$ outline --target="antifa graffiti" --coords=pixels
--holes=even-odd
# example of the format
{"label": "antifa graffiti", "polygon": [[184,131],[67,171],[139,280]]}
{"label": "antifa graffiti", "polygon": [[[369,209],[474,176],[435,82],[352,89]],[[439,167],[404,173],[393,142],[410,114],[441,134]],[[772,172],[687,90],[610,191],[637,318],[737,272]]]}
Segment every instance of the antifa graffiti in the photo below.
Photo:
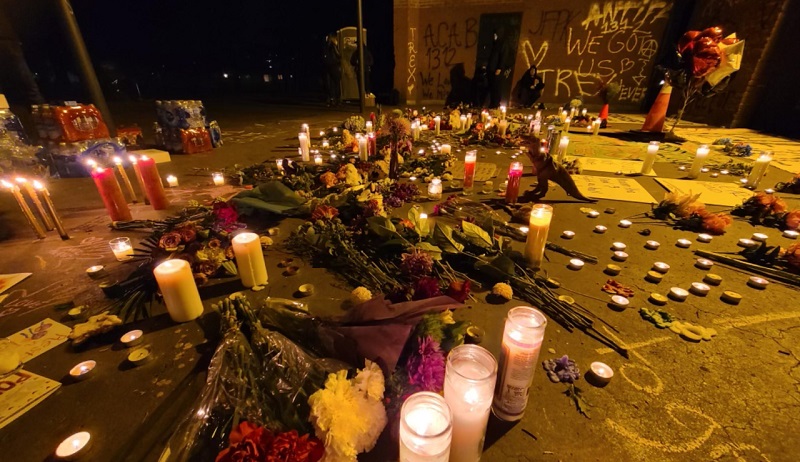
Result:
{"label": "antifa graffiti", "polygon": [[607,1],[591,3],[588,12],[581,13],[565,9],[542,11],[536,21],[527,31],[520,45],[520,52],[526,68],[535,64],[546,85],[543,100],[554,100],[561,101],[571,98],[595,95],[603,82],[617,82],[621,88],[617,99],[622,102],[638,103],[644,98],[647,88],[647,82],[659,44],[654,34],[654,25],[660,21],[667,21],[671,2],[650,0],[632,1]]}
{"label": "antifa graffiti", "polygon": [[423,53],[419,68],[422,99],[427,100],[441,100],[445,99],[450,90],[450,68],[457,62],[463,62],[470,53],[474,56],[475,47],[477,43],[479,23],[477,19],[471,17],[461,21],[443,21],[436,24],[430,23],[425,26],[422,41],[421,52]]}

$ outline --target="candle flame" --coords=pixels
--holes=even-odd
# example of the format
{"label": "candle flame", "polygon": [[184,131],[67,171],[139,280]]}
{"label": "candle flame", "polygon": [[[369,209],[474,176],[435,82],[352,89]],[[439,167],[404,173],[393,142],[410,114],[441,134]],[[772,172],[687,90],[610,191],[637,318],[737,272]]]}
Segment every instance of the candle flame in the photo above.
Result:
{"label": "candle flame", "polygon": [[1,182],[3,186],[9,189],[14,189],[14,185],[5,180],[0,180],[0,184]]}
{"label": "candle flame", "polygon": [[129,160],[132,164],[136,164],[137,162],[135,156],[131,155],[129,156]]}
{"label": "candle flame", "polygon": [[23,177],[16,177],[15,180],[18,183],[22,184],[27,183],[27,179]]}
{"label": "candle flame", "polygon": [[149,160],[149,157],[145,155],[143,155],[139,158],[143,161]]}
{"label": "candle flame", "polygon": [[38,180],[34,180],[33,182],[33,186],[36,190],[40,190],[44,189],[44,185],[40,182]]}
{"label": "candle flame", "polygon": [[86,163],[90,168],[94,168],[97,167],[97,162],[91,159],[88,159],[86,162]]}
{"label": "candle flame", "polygon": [[113,159],[114,163],[118,165],[120,165],[122,162],[122,160],[119,156],[115,156]]}

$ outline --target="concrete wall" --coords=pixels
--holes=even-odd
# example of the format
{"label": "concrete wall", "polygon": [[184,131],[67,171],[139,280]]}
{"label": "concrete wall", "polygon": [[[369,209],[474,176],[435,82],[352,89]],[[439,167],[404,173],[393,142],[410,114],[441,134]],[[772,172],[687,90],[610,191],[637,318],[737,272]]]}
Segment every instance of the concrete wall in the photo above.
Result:
{"label": "concrete wall", "polygon": [[467,77],[473,77],[482,14],[522,12],[522,22],[513,79],[515,83],[531,64],[537,65],[546,85],[540,102],[560,104],[581,94],[588,103],[600,103],[596,95],[601,80],[612,80],[620,83],[622,90],[614,110],[629,110],[638,109],[647,89],[653,65],[672,8],[672,0],[629,0],[621,1],[561,0],[557,2],[508,0],[394,0],[394,30],[396,62],[394,80],[402,101],[413,104],[443,101],[450,90],[450,69],[459,63],[464,65]]}

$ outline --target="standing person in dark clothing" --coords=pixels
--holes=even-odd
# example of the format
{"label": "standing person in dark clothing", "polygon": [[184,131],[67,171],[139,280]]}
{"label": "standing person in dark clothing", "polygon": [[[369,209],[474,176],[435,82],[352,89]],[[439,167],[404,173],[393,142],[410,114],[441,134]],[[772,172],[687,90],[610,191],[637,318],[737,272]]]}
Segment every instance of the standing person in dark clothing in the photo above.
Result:
{"label": "standing person in dark clothing", "polygon": [[363,51],[365,64],[364,73],[365,85],[362,90],[362,84],[360,80],[359,65],[359,56],[357,46],[350,59],[350,64],[354,67],[356,76],[359,80],[358,84],[359,86],[359,91],[365,94],[370,94],[371,86],[371,81],[370,76],[371,68],[374,62],[373,57],[366,44],[364,44]]}
{"label": "standing person in dark clothing", "polygon": [[28,105],[44,103],[44,99],[24,56],[21,44],[17,35],[12,27],[10,19],[5,8],[0,3],[0,93],[7,93],[15,102]]}
{"label": "standing person in dark clothing", "polygon": [[489,92],[489,78],[486,63],[477,66],[473,79],[473,87],[474,105],[479,108],[483,107],[485,105]]}
{"label": "standing person in dark clothing", "polygon": [[505,82],[509,79],[514,56],[509,45],[503,28],[499,28],[494,34],[492,46],[490,50],[487,67],[489,78],[490,108],[496,108],[500,105],[502,96],[502,91]]}
{"label": "standing person in dark clothing", "polygon": [[538,74],[537,66],[533,65],[528,70],[521,78],[515,87],[514,96],[514,103],[522,107],[529,108],[535,104],[541,96],[544,85],[542,79]]}
{"label": "standing person in dark clothing", "polygon": [[341,55],[338,44],[338,40],[335,34],[332,33],[327,36],[323,59],[325,68],[324,83],[328,106],[336,106],[340,104],[341,96]]}

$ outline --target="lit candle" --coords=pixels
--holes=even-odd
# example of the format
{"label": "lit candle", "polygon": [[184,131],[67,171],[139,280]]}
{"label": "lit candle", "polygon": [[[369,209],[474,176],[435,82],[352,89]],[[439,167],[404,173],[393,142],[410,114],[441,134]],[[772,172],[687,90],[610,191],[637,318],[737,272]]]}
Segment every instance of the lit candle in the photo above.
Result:
{"label": "lit candle", "polygon": [[129,178],[122,164],[122,159],[116,155],[113,160],[121,177],[131,199],[132,203],[138,203],[138,199],[133,188]]}
{"label": "lit candle", "polygon": [[314,162],[316,165],[320,165],[323,163],[323,159],[322,155],[318,154],[315,154],[314,157]]}
{"label": "lit candle", "polygon": [[138,345],[142,343],[143,339],[143,330],[133,330],[126,333],[120,337],[120,341],[124,347],[130,347]]}
{"label": "lit candle", "polygon": [[709,153],[709,149],[706,145],[702,145],[697,148],[696,154],[688,174],[688,178],[693,179],[697,178],[704,163]]}
{"label": "lit candle", "polygon": [[656,160],[660,144],[658,141],[651,141],[647,148],[645,159],[642,165],[641,174],[645,175],[651,173],[655,160]]}
{"label": "lit candle", "polygon": [[452,413],[452,441],[449,462],[474,462],[480,460],[497,378],[497,362],[489,351],[477,345],[461,345],[452,349],[447,358],[444,388],[444,397]]}
{"label": "lit candle", "polygon": [[601,120],[599,119],[595,119],[592,123],[593,132],[593,136],[595,136],[599,134],[599,131],[601,127]]}
{"label": "lit candle", "polygon": [[134,169],[134,173],[139,187],[144,196],[144,201],[146,205],[149,205],[150,203],[145,193],[145,188],[140,171],[136,157],[130,154],[129,161]]}
{"label": "lit candle", "polygon": [[526,234],[529,232],[529,228],[525,226],[521,226],[518,228],[521,233]]}
{"label": "lit candle", "polygon": [[406,399],[402,406],[400,416],[399,443],[399,452],[400,460],[404,462],[447,462],[450,456],[452,433],[452,413],[444,398],[438,394],[430,392],[420,392],[412,395]]}
{"label": "lit candle", "polygon": [[440,148],[440,152],[443,154],[451,154],[451,145],[447,144],[442,144]]}
{"label": "lit candle", "polygon": [[658,241],[652,240],[647,240],[645,246],[647,249],[654,250],[658,249],[660,247],[660,243]]}
{"label": "lit candle", "polygon": [[594,383],[598,385],[603,386],[609,383],[613,377],[614,373],[613,369],[609,366],[604,363],[600,362],[593,362],[590,364],[591,378]]}
{"label": "lit candle", "polygon": [[740,247],[747,248],[754,247],[758,245],[760,245],[755,241],[750,239],[744,238],[740,239],[739,238],[737,245]]}
{"label": "lit candle", "polygon": [[159,264],[153,271],[167,309],[172,320],[176,322],[186,322],[198,318],[203,312],[203,307],[189,262],[181,259],[171,259]]}
{"label": "lit candle", "polygon": [[698,241],[703,243],[707,243],[711,242],[713,238],[714,237],[709,234],[704,233],[698,234],[697,239]]}
{"label": "lit candle", "polygon": [[310,138],[310,128],[308,124],[307,123],[303,123],[302,125],[301,123],[301,132],[304,132],[307,136],[309,140]]}
{"label": "lit candle", "polygon": [[626,250],[627,246],[627,245],[621,242],[615,242],[613,243],[612,244],[612,250],[617,251],[622,251]]}
{"label": "lit candle", "polygon": [[621,295],[612,295],[610,303],[611,307],[618,310],[624,310],[628,308],[630,304],[629,299]]}
{"label": "lit candle", "polygon": [[596,227],[595,225],[594,231],[595,233],[602,234],[606,232],[607,231],[607,227],[603,225],[597,225]]}
{"label": "lit candle", "polygon": [[681,238],[676,241],[676,246],[682,248],[687,248],[691,246],[691,241],[687,239]]}
{"label": "lit candle", "polygon": [[562,232],[561,237],[568,240],[574,238],[575,234],[576,233],[570,230],[566,230]]}
{"label": "lit candle", "polygon": [[566,117],[564,121],[564,122],[562,130],[564,134],[568,133],[571,125],[571,117]]}
{"label": "lit candle", "polygon": [[87,453],[89,449],[91,440],[91,436],[89,432],[83,431],[74,434],[68,437],[60,443],[56,449],[55,454],[56,457],[61,460],[74,460],[81,457]]}
{"label": "lit candle", "polygon": [[467,119],[466,115],[461,115],[460,118],[460,124],[459,129],[463,131],[469,128],[467,124]]}
{"label": "lit candle", "polygon": [[524,257],[531,268],[539,268],[542,263],[550,225],[553,214],[553,210],[552,206],[545,204],[534,204],[531,210],[530,217],[529,229],[524,250]]}
{"label": "lit candle", "polygon": [[40,195],[44,203],[45,209],[52,221],[62,240],[67,240],[71,238],[66,231],[61,220],[56,211],[49,192],[45,186],[37,180],[33,180],[33,186]]}
{"label": "lit candle", "polygon": [[583,268],[585,264],[583,261],[577,258],[572,258],[574,259],[570,259],[568,266],[570,269],[575,270],[579,270]]}
{"label": "lit candle", "polygon": [[276,159],[276,166],[278,170],[278,173],[281,174],[284,172],[283,164],[283,160],[285,159],[280,158],[282,159]]}
{"label": "lit candle", "polygon": [[329,141],[326,139],[322,141],[322,148],[325,149],[329,149],[330,147]]}
{"label": "lit candle", "polygon": [[712,261],[704,258],[698,258],[696,261],[695,266],[701,269],[707,270],[711,268],[714,264]]}
{"label": "lit candle", "polygon": [[751,237],[752,240],[760,242],[766,242],[769,236],[763,233],[754,233]]}
{"label": "lit candle", "polygon": [[39,239],[43,239],[46,237],[45,232],[33,214],[17,186],[2,179],[2,185],[9,189],[9,190],[16,200],[26,219],[34,230]]}
{"label": "lit candle", "polygon": [[466,129],[468,129],[471,127],[473,118],[472,113],[467,113]]}
{"label": "lit candle", "polygon": [[768,188],[764,190],[765,195],[766,194],[770,194],[768,195],[774,194],[774,189],[770,188]]}
{"label": "lit candle", "polygon": [[766,151],[761,153],[755,162],[747,181],[747,185],[752,188],[756,188],[763,177],[766,173],[768,166],[772,159],[772,152]]}
{"label": "lit candle", "polygon": [[592,210],[588,212],[587,216],[590,218],[596,218],[600,216],[600,212],[599,212],[595,210]]}
{"label": "lit candle", "polygon": [[92,360],[87,360],[79,363],[70,369],[69,374],[72,379],[76,381],[82,381],[92,376],[92,372],[96,366],[96,361]]}
{"label": "lit candle", "polygon": [[54,225],[51,219],[46,212],[43,205],[38,196],[31,182],[29,182],[26,178],[18,177],[15,180],[28,195],[34,205],[34,207],[42,221],[45,230],[49,231],[54,229]]}
{"label": "lit candle", "polygon": [[414,120],[411,124],[412,137],[413,141],[417,141],[419,139],[420,131],[420,127],[418,122]]}
{"label": "lit candle", "polygon": [[244,232],[237,235],[231,240],[236,260],[238,272],[244,287],[265,286],[269,280],[259,236],[254,233]]}
{"label": "lit candle", "polygon": [[109,216],[112,221],[125,221],[132,220],[132,216],[119,184],[112,170],[98,167],[93,170],[91,174]]}
{"label": "lit candle", "polygon": [[440,200],[442,196],[442,183],[440,178],[433,178],[430,183],[428,187],[428,197],[433,200]]}
{"label": "lit candle", "polygon": [[729,173],[729,171],[725,169],[724,169],[720,171],[720,174],[723,175],[728,175]]}
{"label": "lit candle", "polygon": [[523,171],[523,163],[515,161],[511,163],[509,168],[505,198],[505,202],[509,204],[514,204],[517,202],[520,188],[520,184]]}
{"label": "lit candle", "polygon": [[666,263],[662,262],[655,262],[652,269],[660,273],[665,274],[669,271],[670,267],[671,266]]}
{"label": "lit candle", "polygon": [[499,134],[502,138],[503,137],[505,136],[508,128],[508,121],[504,119],[499,121],[498,126]]}
{"label": "lit candle", "polygon": [[489,118],[489,114],[488,111],[484,110],[482,110],[480,116],[481,114],[481,121],[482,123],[486,123],[487,119]]}
{"label": "lit candle", "polygon": [[676,287],[672,287],[669,293],[669,297],[676,301],[685,301],[688,296],[688,291],[682,288]]}
{"label": "lit candle", "polygon": [[87,275],[92,279],[98,279],[104,276],[105,273],[103,265],[95,265],[90,267],[85,270]]}
{"label": "lit candle", "polygon": [[764,289],[768,286],[769,282],[769,281],[763,278],[755,276],[751,276],[748,281],[748,285],[754,288],[760,289]]}
{"label": "lit candle", "polygon": [[434,118],[435,132],[435,136],[439,136],[440,135],[441,121],[441,117],[439,116],[435,116]]}
{"label": "lit candle", "polygon": [[362,161],[367,161],[369,153],[368,152],[368,148],[367,141],[366,137],[359,135],[357,137],[359,156]]}
{"label": "lit candle", "polygon": [[690,291],[694,294],[700,296],[705,296],[710,292],[710,287],[706,284],[699,282],[694,282],[691,284]]}
{"label": "lit candle", "polygon": [[169,205],[169,201],[166,196],[158,169],[155,160],[147,156],[141,156],[138,161],[139,169],[145,189],[145,192],[154,210],[161,210],[166,209]]}
{"label": "lit candle", "polygon": [[585,108],[581,110],[581,115],[582,117],[586,117],[588,112],[589,111]]}
{"label": "lit candle", "polygon": [[535,119],[532,124],[531,126],[532,130],[531,131],[533,135],[533,136],[537,137],[540,135],[541,129],[541,120],[539,119]]}
{"label": "lit candle", "polygon": [[621,228],[629,228],[632,224],[633,223],[629,220],[625,219],[619,221],[619,225],[617,225]]}
{"label": "lit candle", "polygon": [[566,136],[562,136],[559,142],[558,156],[557,159],[558,164],[561,164],[566,158],[569,142],[569,138]]}
{"label": "lit candle", "polygon": [[301,159],[304,163],[309,161],[310,141],[308,136],[306,132],[302,132],[298,134],[300,150]]}
{"label": "lit candle", "polygon": [[559,116],[562,123],[562,124],[565,123],[568,113],[566,110],[562,110],[564,111],[561,111]]}
{"label": "lit candle", "polygon": [[166,178],[168,186],[171,187],[177,187],[178,185],[178,179],[173,175],[168,175]]}
{"label": "lit candle", "polygon": [[592,127],[591,125],[587,125],[586,128],[586,132],[587,134],[591,134],[592,132]]}
{"label": "lit candle", "polygon": [[118,237],[120,238],[115,238],[109,241],[109,245],[115,257],[119,261],[125,261],[130,260],[133,256],[134,252],[131,243],[130,238],[126,237]]}
{"label": "lit candle", "polygon": [[501,105],[499,108],[501,115],[501,120],[505,120],[506,118],[507,109],[505,105]]}
{"label": "lit candle", "polygon": [[504,329],[498,378],[492,409],[494,414],[500,419],[508,421],[519,421],[523,416],[528,401],[529,389],[538,365],[538,359],[542,344],[547,321],[543,313],[531,307],[521,306],[510,309],[506,320]]}
{"label": "lit candle", "polygon": [[782,234],[783,237],[790,239],[797,239],[798,235],[799,235],[798,231],[790,230],[785,230]]}
{"label": "lit candle", "polygon": [[473,189],[474,184],[474,180],[475,170],[477,158],[477,150],[466,151],[464,162],[465,175],[464,177],[463,190],[465,194],[471,194]]}
{"label": "lit candle", "polygon": [[220,186],[225,184],[224,177],[221,173],[213,173],[212,176],[213,184],[216,186]]}
{"label": "lit candle", "polygon": [[377,154],[376,134],[374,133],[369,133],[367,136],[367,148],[368,156],[373,156]]}
{"label": "lit candle", "polygon": [[367,134],[369,134],[373,132],[373,125],[372,121],[366,121],[365,124],[365,129]]}

